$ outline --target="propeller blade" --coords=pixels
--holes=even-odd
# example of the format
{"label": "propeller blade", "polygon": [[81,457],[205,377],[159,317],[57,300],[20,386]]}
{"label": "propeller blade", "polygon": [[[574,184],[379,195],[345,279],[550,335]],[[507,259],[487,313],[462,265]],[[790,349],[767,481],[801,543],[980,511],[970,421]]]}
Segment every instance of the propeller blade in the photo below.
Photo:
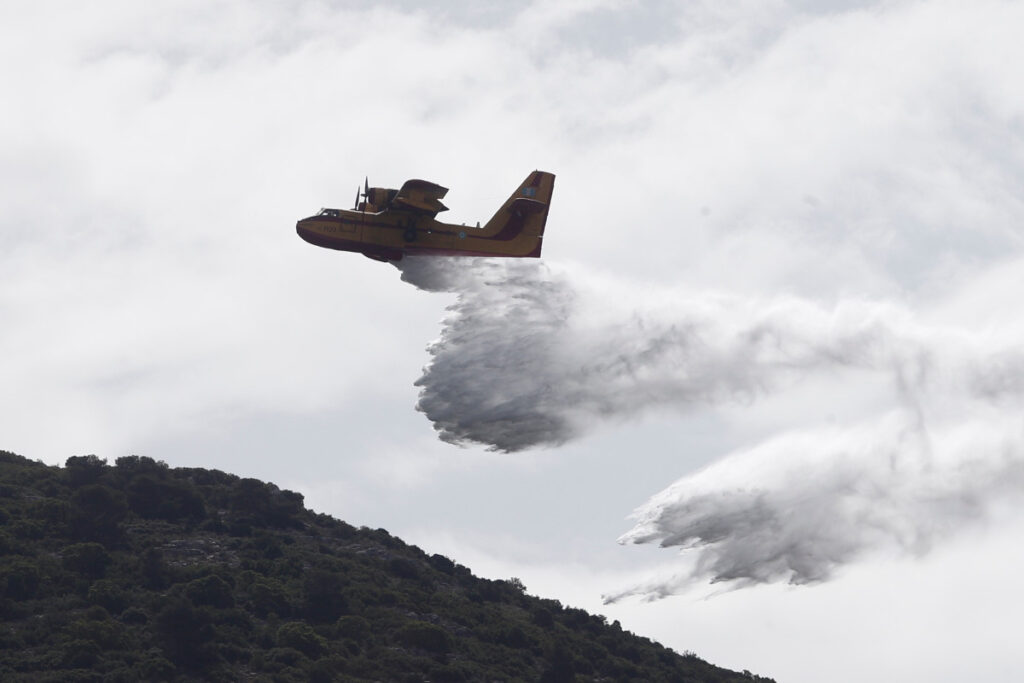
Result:
{"label": "propeller blade", "polygon": [[368,180],[368,176],[366,176],[365,179],[364,184],[365,182],[365,188],[364,193],[367,197],[368,199],[369,189]]}
{"label": "propeller blade", "polygon": [[358,210],[360,191],[358,187],[357,188],[357,192],[355,198],[355,202],[353,208],[353,210]]}

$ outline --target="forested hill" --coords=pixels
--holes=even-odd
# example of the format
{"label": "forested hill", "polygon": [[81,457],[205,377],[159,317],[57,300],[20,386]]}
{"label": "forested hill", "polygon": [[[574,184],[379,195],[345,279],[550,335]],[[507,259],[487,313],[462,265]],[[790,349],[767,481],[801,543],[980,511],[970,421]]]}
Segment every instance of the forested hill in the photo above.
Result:
{"label": "forested hill", "polygon": [[146,457],[119,457],[113,466],[94,456],[72,457],[59,469],[0,450],[0,680],[7,681],[647,681],[736,682],[767,679],[714,667],[691,653],[681,655],[586,612],[526,594],[519,580],[484,580],[447,558],[409,545],[382,529],[359,528],[305,509],[302,496],[256,480],[199,468],[172,468]]}

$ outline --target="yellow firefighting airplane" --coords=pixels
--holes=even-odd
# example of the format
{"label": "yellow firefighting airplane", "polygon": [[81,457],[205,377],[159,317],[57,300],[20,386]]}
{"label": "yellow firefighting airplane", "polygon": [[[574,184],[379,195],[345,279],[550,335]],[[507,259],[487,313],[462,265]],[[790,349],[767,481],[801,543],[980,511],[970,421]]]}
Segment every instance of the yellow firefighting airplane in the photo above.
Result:
{"label": "yellow firefighting airplane", "polygon": [[358,252],[376,260],[395,261],[414,254],[515,257],[540,257],[543,235],[553,190],[554,174],[534,170],[484,226],[470,227],[439,222],[435,218],[438,213],[448,209],[440,201],[447,193],[447,188],[422,180],[407,180],[399,190],[369,187],[367,180],[364,190],[356,195],[356,204],[352,210],[322,209],[317,215],[299,220],[296,227],[299,237],[314,245],[338,250]]}

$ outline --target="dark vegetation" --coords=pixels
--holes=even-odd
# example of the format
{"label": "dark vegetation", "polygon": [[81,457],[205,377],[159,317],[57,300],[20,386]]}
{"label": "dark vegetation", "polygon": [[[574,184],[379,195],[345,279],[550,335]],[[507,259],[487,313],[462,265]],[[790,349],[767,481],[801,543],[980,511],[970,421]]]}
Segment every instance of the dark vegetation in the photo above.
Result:
{"label": "dark vegetation", "polygon": [[701,681],[725,683],[768,679],[718,668],[689,653],[681,655],[586,612],[526,594],[518,579],[492,581],[475,577],[465,566],[406,544],[383,529],[358,528],[305,509],[302,496],[256,480],[198,468],[172,468],[146,457],[124,457],[112,465],[94,456],[70,457],[64,468],[52,467],[0,450],[0,681],[543,681]]}

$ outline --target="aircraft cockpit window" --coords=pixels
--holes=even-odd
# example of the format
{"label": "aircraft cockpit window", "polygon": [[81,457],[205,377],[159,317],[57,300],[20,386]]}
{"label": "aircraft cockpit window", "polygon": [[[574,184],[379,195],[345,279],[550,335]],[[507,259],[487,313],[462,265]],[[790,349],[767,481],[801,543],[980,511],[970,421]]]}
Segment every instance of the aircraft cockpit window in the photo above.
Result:
{"label": "aircraft cockpit window", "polygon": [[323,216],[334,217],[338,217],[340,214],[338,210],[334,209],[322,209],[318,215]]}

